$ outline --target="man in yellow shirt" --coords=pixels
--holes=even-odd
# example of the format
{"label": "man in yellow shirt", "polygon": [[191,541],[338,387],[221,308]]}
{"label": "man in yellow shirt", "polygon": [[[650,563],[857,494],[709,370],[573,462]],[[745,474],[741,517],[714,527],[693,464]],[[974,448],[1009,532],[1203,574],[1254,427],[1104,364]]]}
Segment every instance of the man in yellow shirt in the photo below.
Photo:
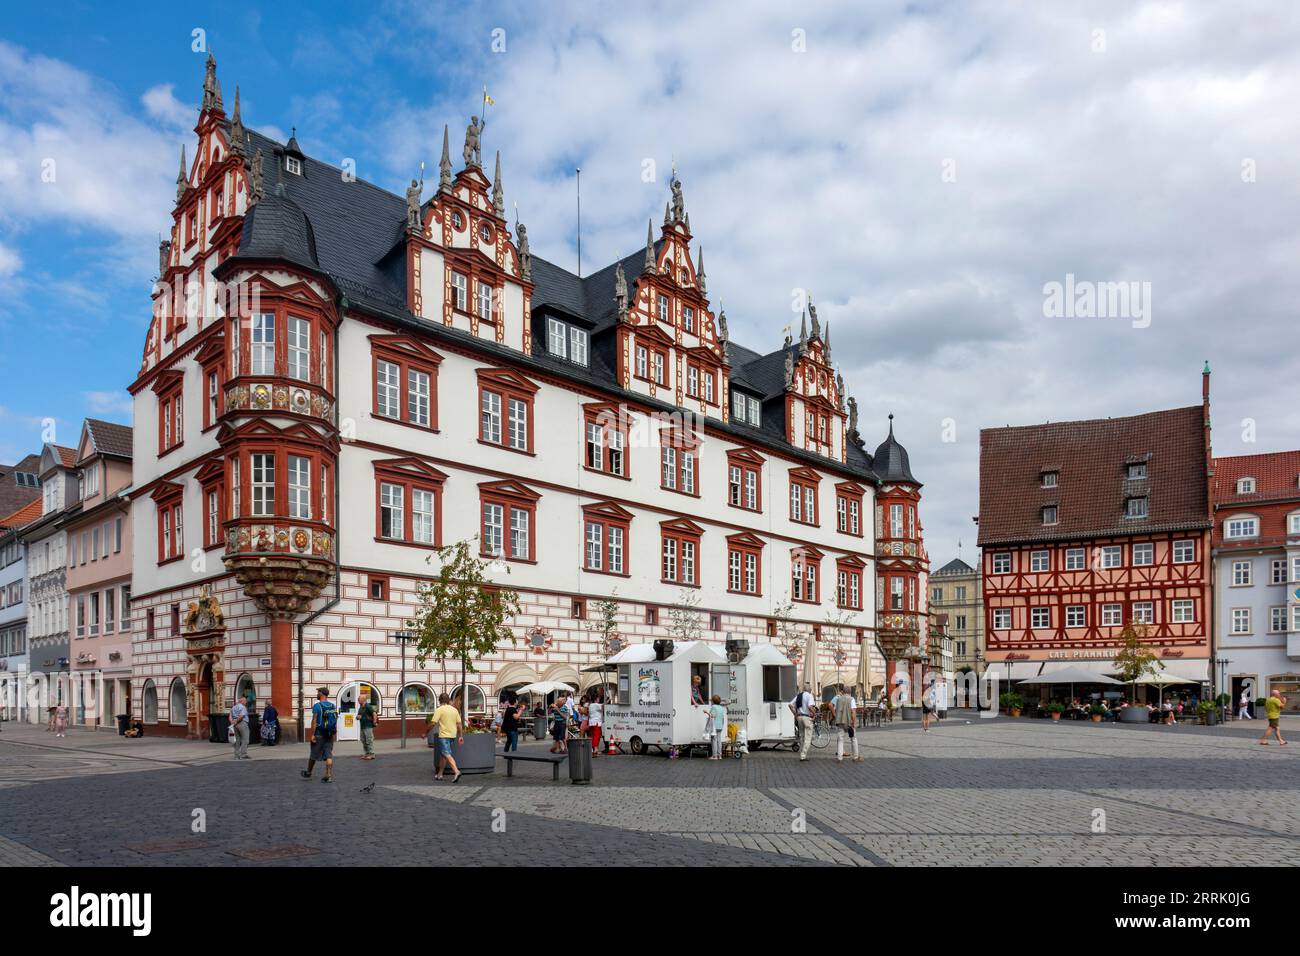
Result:
{"label": "man in yellow shirt", "polygon": [[1282,746],[1288,743],[1282,738],[1280,732],[1280,717],[1285,700],[1281,693],[1275,690],[1269,697],[1265,698],[1264,703],[1268,724],[1264,734],[1259,741],[1259,745],[1268,745],[1268,737],[1271,732]]}
{"label": "man in yellow shirt", "polygon": [[431,721],[437,731],[436,741],[435,780],[443,780],[444,765],[449,765],[454,775],[451,782],[457,783],[462,774],[459,770],[452,755],[452,746],[453,740],[463,744],[464,739],[461,715],[458,709],[451,705],[449,695],[445,692],[439,695],[439,706],[432,715]]}

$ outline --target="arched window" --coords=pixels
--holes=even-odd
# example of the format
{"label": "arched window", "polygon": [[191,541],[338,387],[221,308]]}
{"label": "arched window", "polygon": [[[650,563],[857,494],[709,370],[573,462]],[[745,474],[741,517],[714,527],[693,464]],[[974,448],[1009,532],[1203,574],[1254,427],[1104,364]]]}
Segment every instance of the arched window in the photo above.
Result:
{"label": "arched window", "polygon": [[256,684],[251,676],[246,672],[241,674],[237,681],[236,688],[236,699],[240,700],[247,704],[248,695],[251,693],[256,704]]}
{"label": "arched window", "polygon": [[169,700],[170,711],[169,716],[169,723],[184,725],[187,721],[187,701],[185,684],[182,678],[176,677],[171,685]]}
{"label": "arched window", "polygon": [[425,714],[432,713],[437,707],[437,696],[432,687],[422,683],[410,683],[404,687],[398,702],[398,707],[401,708],[404,703],[406,714]]}
{"label": "arched window", "polygon": [[154,682],[151,678],[145,682],[142,694],[143,723],[154,724],[158,723],[158,705],[157,690]]}
{"label": "arched window", "polygon": [[[486,699],[483,691],[478,685],[470,683],[465,686],[467,697],[467,705],[464,713],[473,714],[481,714],[486,712]],[[459,696],[461,692],[461,685],[457,683],[448,687],[446,692],[450,695],[453,705],[457,705]]]}

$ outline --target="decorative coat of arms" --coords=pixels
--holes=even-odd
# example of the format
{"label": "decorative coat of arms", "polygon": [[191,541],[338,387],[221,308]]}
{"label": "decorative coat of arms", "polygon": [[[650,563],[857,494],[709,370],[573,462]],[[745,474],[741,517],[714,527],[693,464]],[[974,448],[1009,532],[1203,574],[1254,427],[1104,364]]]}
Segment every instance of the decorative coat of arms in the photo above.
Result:
{"label": "decorative coat of arms", "polygon": [[215,597],[211,596],[210,585],[204,584],[200,589],[198,600],[190,603],[185,621],[186,630],[190,632],[200,632],[217,629],[224,626],[224,620],[220,606]]}

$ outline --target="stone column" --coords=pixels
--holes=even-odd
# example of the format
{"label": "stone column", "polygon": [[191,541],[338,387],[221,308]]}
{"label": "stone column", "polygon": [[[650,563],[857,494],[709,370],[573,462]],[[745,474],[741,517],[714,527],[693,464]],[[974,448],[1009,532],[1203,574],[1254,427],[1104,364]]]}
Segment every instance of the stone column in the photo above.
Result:
{"label": "stone column", "polygon": [[293,657],[293,623],[290,617],[272,616],[271,621],[271,700],[280,715],[281,740],[296,740],[300,701],[296,700],[292,677]]}

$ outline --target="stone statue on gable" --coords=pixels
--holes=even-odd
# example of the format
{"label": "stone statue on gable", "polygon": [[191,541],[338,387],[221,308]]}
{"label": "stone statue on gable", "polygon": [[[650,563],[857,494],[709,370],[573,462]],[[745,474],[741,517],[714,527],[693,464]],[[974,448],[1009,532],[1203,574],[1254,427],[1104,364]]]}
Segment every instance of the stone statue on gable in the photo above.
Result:
{"label": "stone statue on gable", "polygon": [[463,156],[466,167],[472,166],[481,167],[481,134],[485,126],[485,120],[481,122],[477,116],[471,116],[471,123],[467,126],[463,151]]}

